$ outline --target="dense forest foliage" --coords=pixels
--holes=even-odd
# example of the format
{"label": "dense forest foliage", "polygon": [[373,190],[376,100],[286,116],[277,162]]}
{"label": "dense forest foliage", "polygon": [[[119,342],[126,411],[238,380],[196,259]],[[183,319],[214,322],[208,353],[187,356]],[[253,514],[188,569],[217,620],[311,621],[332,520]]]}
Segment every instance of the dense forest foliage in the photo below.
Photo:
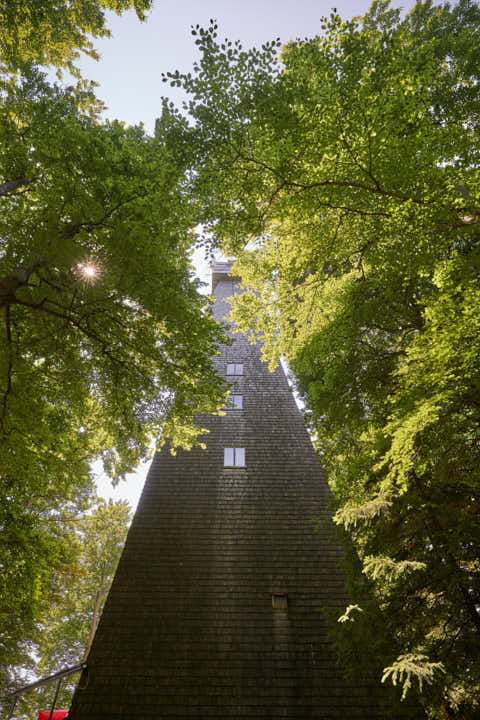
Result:
{"label": "dense forest foliage", "polygon": [[[78,566],[83,537],[78,527],[96,504],[91,462],[101,459],[105,471],[116,483],[150,453],[154,438],[190,447],[199,437],[193,415],[200,410],[213,411],[223,404],[224,390],[210,363],[221,333],[193,276],[190,254],[196,217],[184,190],[186,165],[169,151],[160,133],[149,138],[142,127],[125,127],[121,122],[101,120],[102,104],[95,96],[91,83],[81,78],[73,65],[79,50],[93,52],[88,37],[106,35],[104,9],[122,11],[134,6],[140,15],[152,4],[144,0],[114,0],[62,2],[9,2],[0,2],[0,336],[0,686],[18,678],[18,666],[28,664],[28,647],[45,646],[48,618],[71,580],[72,567]],[[46,63],[72,71],[70,86],[49,82],[40,64]],[[58,610],[67,614],[68,603]]]}
{"label": "dense forest foliage", "polygon": [[[126,501],[110,502],[99,500],[83,514],[76,515],[65,527],[66,534],[63,538],[64,563],[53,587],[39,599],[41,606],[35,616],[34,632],[23,637],[15,646],[15,663],[9,666],[10,683],[17,689],[26,685],[26,679],[45,678],[65,668],[73,667],[86,660],[98,623],[123,547],[130,519],[130,509]],[[15,717],[37,718],[39,710],[50,710],[57,686],[54,682],[26,692],[19,697],[15,705]],[[56,708],[69,708],[74,688],[79,679],[79,672],[63,679],[56,703]],[[8,712],[12,702],[6,702],[3,709]],[[16,628],[12,628],[14,638]]]}
{"label": "dense forest foliage", "polygon": [[[376,603],[355,601],[338,624],[340,644],[353,644],[376,613],[386,634],[383,681],[401,684],[405,695],[419,691],[432,718],[477,717],[480,712],[480,516],[479,512],[480,328],[480,114],[480,7],[469,0],[436,6],[429,2],[418,3],[406,16],[379,0],[363,18],[344,22],[335,11],[325,19],[318,37],[289,43],[280,53],[278,40],[253,51],[218,37],[216,24],[192,30],[201,56],[191,74],[168,73],[164,80],[189,92],[189,125],[179,113],[169,146],[192,156],[191,194],[200,206],[206,235],[211,233],[222,250],[239,258],[235,267],[249,290],[235,298],[233,316],[242,331],[259,330],[265,359],[275,366],[283,354],[295,373],[317,447],[328,473],[336,504],[335,520],[354,541],[364,582],[358,576],[351,578],[357,592],[368,585]],[[167,105],[163,115],[176,115]]]}

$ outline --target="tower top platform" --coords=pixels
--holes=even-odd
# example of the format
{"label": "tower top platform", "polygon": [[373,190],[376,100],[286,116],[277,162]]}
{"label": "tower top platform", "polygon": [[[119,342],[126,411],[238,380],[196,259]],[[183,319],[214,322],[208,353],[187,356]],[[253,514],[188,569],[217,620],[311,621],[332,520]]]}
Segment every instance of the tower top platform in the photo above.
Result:
{"label": "tower top platform", "polygon": [[212,293],[214,293],[216,286],[219,281],[228,279],[234,281],[238,281],[241,279],[237,276],[231,276],[231,270],[235,260],[231,259],[226,261],[216,261],[210,265],[212,272]]}

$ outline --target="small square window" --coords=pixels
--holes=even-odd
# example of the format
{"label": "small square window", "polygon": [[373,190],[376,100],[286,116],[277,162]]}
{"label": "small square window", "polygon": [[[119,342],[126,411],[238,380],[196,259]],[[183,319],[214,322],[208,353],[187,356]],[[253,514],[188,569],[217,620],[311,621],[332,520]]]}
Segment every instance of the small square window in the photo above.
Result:
{"label": "small square window", "polygon": [[243,409],[243,395],[232,394],[228,396],[227,401],[226,408],[229,410],[234,410]]}
{"label": "small square window", "polygon": [[224,467],[245,467],[245,448],[224,448]]}
{"label": "small square window", "polygon": [[272,596],[272,605],[273,609],[280,610],[288,610],[288,598],[287,594],[274,593]]}
{"label": "small square window", "polygon": [[227,364],[227,375],[243,375],[243,364],[241,363],[231,363]]}

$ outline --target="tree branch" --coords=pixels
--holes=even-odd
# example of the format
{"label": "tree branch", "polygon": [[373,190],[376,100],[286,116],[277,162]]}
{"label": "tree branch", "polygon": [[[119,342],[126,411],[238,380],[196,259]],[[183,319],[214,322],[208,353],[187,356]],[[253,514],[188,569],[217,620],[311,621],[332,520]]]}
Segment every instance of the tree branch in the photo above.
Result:
{"label": "tree branch", "polygon": [[407,196],[402,194],[376,187],[357,182],[350,181],[326,180],[310,183],[301,183],[288,180],[276,169],[264,162],[252,157],[247,157],[240,155],[244,161],[258,165],[278,177],[283,185],[287,187],[295,187],[304,190],[315,189],[325,187],[342,187],[362,190],[366,192],[396,199],[402,202],[412,202],[422,205],[426,205],[425,201],[419,198]]}
{"label": "tree branch", "polygon": [[88,231],[92,230],[93,228],[102,226],[105,222],[108,219],[123,206],[137,199],[145,197],[145,194],[139,193],[134,193],[134,194],[110,208],[109,210],[104,213],[103,217],[98,220],[87,221],[78,223],[72,222],[66,223],[61,230],[61,236],[66,239],[72,239],[80,230],[84,228]]}
{"label": "tree branch", "polygon": [[6,415],[8,397],[12,389],[12,370],[13,366],[12,355],[12,342],[10,318],[10,306],[8,303],[5,307],[5,318],[6,336],[8,347],[8,357],[7,376],[6,389],[3,395],[2,403],[2,407],[0,419],[0,425],[3,431],[4,427],[4,423]]}
{"label": "tree branch", "polygon": [[42,264],[39,262],[30,266],[19,266],[14,271],[0,279],[0,307],[5,306],[12,302],[15,293],[19,286],[26,285],[32,273]]}
{"label": "tree branch", "polygon": [[19,178],[14,180],[7,180],[0,184],[0,197],[5,197],[14,194],[19,188],[26,187],[34,181],[26,178]]}
{"label": "tree branch", "polygon": [[103,338],[89,328],[84,326],[79,319],[66,312],[58,311],[46,305],[49,299],[45,298],[38,303],[33,303],[15,298],[10,302],[13,304],[18,304],[32,309],[41,311],[68,322],[90,339],[100,344],[102,348],[102,352],[110,358],[115,363],[125,364],[124,361],[116,357],[107,349],[106,344]]}

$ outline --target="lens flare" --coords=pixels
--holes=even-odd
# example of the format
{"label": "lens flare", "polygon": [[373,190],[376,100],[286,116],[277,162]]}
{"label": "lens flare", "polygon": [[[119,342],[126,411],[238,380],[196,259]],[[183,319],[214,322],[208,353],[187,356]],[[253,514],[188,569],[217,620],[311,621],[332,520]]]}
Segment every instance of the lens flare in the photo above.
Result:
{"label": "lens flare", "polygon": [[77,264],[77,271],[80,276],[84,281],[88,282],[92,282],[97,279],[100,273],[100,269],[98,265],[91,261],[88,261]]}

